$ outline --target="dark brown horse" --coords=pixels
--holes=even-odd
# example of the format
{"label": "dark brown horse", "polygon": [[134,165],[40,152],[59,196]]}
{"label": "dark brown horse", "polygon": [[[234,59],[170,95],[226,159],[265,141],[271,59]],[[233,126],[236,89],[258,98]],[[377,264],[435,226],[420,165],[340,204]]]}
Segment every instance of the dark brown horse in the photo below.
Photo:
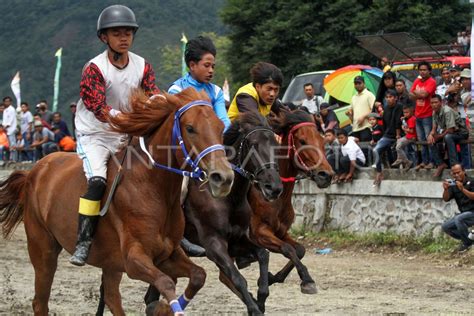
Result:
{"label": "dark brown horse", "polygon": [[253,210],[250,227],[250,237],[254,243],[273,252],[280,253],[291,260],[281,271],[274,276],[269,274],[269,284],[283,281],[295,265],[301,280],[301,292],[308,294],[313,294],[317,292],[315,284],[307,269],[301,261],[305,253],[305,248],[291,237],[288,232],[295,218],[295,214],[291,202],[292,193],[297,176],[301,173],[315,181],[319,187],[324,188],[330,185],[333,171],[326,159],[323,139],[317,129],[311,116],[302,111],[290,112],[283,110],[270,119],[270,124],[276,132],[282,135],[282,146],[279,157],[280,174],[284,183],[284,189],[282,195],[277,200],[270,202],[266,200],[256,188],[252,188],[249,193],[248,198]]}
{"label": "dark brown horse", "polygon": [[[204,283],[206,275],[204,270],[190,261],[179,245],[184,231],[184,217],[179,200],[181,188],[182,176],[162,169],[152,169],[147,161],[151,158],[157,163],[177,169],[182,165],[182,152],[159,148],[168,148],[172,141],[172,130],[174,126],[182,131],[182,138],[188,152],[193,153],[192,159],[213,145],[221,144],[223,125],[215,115],[206,95],[190,88],[177,95],[167,95],[150,100],[142,94],[134,95],[129,112],[110,119],[115,131],[136,136],[143,136],[151,156],[146,155],[135,141],[128,151],[136,153],[130,159],[131,164],[123,170],[122,180],[116,191],[109,211],[100,221],[88,261],[92,265],[102,268],[105,297],[105,301],[114,315],[124,315],[118,288],[123,271],[131,278],[141,280],[158,288],[170,305],[162,303],[157,309],[160,314],[182,314],[175,291],[175,280],[180,277],[186,277],[190,279],[184,295],[191,300]],[[76,240],[77,213],[79,197],[86,190],[86,179],[83,174],[82,163],[75,154],[57,153],[48,156],[38,162],[30,172],[15,172],[6,180],[0,183],[0,220],[4,236],[8,236],[23,218],[27,237],[29,255],[35,271],[35,296],[33,300],[34,315],[47,315],[50,292],[57,264],[57,257],[63,248],[72,253]],[[223,150],[218,150],[206,155],[199,161],[213,196],[221,198],[230,192],[234,175]],[[108,179],[110,184],[119,167],[111,160],[109,164]],[[118,156],[125,155],[124,150]]]}

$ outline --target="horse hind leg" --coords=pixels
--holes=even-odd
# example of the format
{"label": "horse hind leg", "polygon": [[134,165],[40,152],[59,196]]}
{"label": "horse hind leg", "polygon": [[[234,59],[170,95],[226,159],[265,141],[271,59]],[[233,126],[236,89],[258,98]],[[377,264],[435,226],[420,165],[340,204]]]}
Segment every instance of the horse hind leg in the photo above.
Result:
{"label": "horse hind leg", "polygon": [[57,258],[62,249],[59,243],[47,232],[43,230],[41,225],[38,225],[32,229],[27,229],[30,226],[26,220],[25,225],[27,233],[28,247],[29,256],[35,271],[35,293],[32,305],[33,305],[33,310],[35,315],[48,315],[48,303],[50,296],[51,289],[54,277],[57,267]]}
{"label": "horse hind leg", "polygon": [[107,305],[113,315],[125,315],[122,305],[120,290],[120,283],[122,278],[123,272],[114,272],[103,269],[102,272],[102,282],[100,290],[100,299],[99,306],[97,311],[96,316],[102,316],[104,313],[104,305]]}

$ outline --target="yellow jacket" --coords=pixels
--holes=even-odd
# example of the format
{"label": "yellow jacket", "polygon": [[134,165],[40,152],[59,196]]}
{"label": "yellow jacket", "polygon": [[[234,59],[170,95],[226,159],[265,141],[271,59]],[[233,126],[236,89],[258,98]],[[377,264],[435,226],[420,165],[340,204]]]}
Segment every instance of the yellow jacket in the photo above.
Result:
{"label": "yellow jacket", "polygon": [[267,116],[270,112],[272,106],[271,104],[263,105],[260,100],[258,93],[252,83],[248,83],[240,88],[239,89],[233,99],[228,110],[228,116],[231,121],[238,117],[239,111],[237,105],[237,95],[244,93],[249,95],[257,101],[258,107],[258,112],[264,116]]}

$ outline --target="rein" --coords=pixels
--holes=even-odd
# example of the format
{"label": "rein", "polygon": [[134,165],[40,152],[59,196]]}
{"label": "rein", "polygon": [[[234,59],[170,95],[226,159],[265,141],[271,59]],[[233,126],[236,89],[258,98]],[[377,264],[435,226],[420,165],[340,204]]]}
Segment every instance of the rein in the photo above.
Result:
{"label": "rein", "polygon": [[[299,163],[303,166],[305,172],[309,172],[310,168],[306,165],[301,157],[298,153],[295,143],[294,138],[294,133],[300,128],[304,126],[311,126],[316,128],[316,124],[312,122],[303,122],[293,126],[290,130],[288,134],[288,150],[287,155],[290,160],[291,154],[292,152],[293,156],[297,158]],[[289,177],[280,177],[282,182],[290,183],[295,182],[302,179],[307,178],[306,174],[305,176]]]}
{"label": "rein", "polygon": [[278,164],[274,162],[267,162],[258,167],[253,173],[248,171],[241,167],[243,155],[243,150],[244,144],[248,141],[248,137],[252,134],[256,132],[269,132],[273,135],[274,133],[272,129],[259,127],[254,129],[253,129],[243,136],[239,148],[237,156],[238,165],[231,164],[233,170],[252,182],[256,183],[257,181],[255,180],[259,173],[266,169],[274,168],[278,171]]}
{"label": "rein", "polygon": [[181,116],[188,110],[196,106],[208,106],[212,108],[212,104],[210,102],[203,100],[196,100],[188,103],[175,112],[172,133],[172,138],[171,147],[177,143],[180,145],[182,151],[185,156],[185,163],[191,167],[192,171],[188,171],[171,167],[155,162],[145,145],[145,141],[143,136],[139,137],[140,146],[142,150],[149,158],[155,168],[162,169],[195,179],[203,181],[207,178],[206,172],[199,167],[199,162],[207,155],[215,151],[225,151],[225,147],[220,144],[211,145],[198,154],[194,160],[191,157],[185,147],[181,132],[180,121]]}

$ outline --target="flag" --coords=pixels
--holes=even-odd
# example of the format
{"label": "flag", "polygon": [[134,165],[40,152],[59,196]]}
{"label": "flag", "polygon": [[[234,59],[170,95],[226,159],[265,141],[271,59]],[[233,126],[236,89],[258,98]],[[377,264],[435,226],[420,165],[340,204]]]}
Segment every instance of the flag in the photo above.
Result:
{"label": "flag", "polygon": [[185,61],[185,51],[186,45],[188,41],[184,33],[182,33],[182,39],[181,37],[182,47],[182,56],[181,60],[182,62],[182,76],[186,75],[187,71],[187,67]]}
{"label": "flag", "polygon": [[11,84],[11,88],[15,96],[17,103],[17,112],[19,108],[20,109],[21,100],[20,85],[20,73],[18,70],[12,80]]}
{"label": "flag", "polygon": [[62,48],[60,48],[55,52],[55,57],[57,57],[57,61],[55,74],[54,81],[54,95],[53,100],[52,111],[56,113],[58,105],[59,87],[59,83],[61,66]]}
{"label": "flag", "polygon": [[224,98],[226,102],[230,102],[230,91],[228,81],[226,77],[224,83],[222,87],[223,93]]}

